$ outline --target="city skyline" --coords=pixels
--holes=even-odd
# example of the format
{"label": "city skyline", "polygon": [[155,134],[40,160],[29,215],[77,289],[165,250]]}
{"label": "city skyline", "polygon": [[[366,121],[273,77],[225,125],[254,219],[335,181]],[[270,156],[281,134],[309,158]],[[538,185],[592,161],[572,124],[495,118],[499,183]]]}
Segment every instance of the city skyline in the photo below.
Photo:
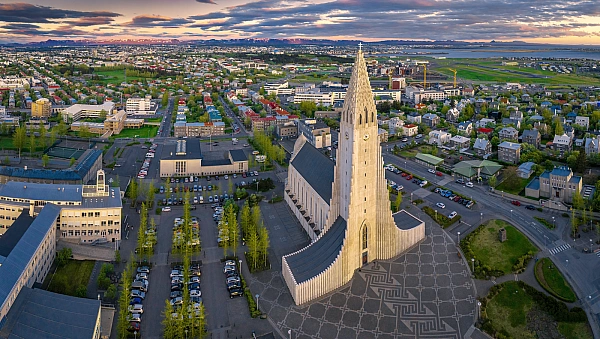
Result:
{"label": "city skyline", "polygon": [[459,2],[428,0],[407,0],[375,1],[347,0],[336,1],[318,0],[291,1],[273,0],[175,0],[167,2],[155,0],[118,2],[113,0],[99,2],[87,1],[47,0],[25,1],[21,0],[0,2],[0,43],[41,41],[49,39],[140,39],[158,38],[188,40],[197,39],[259,38],[318,38],[342,40],[351,39],[370,41],[393,39],[413,40],[514,41],[576,45],[600,45],[600,8],[592,1],[580,0],[565,2],[550,0],[531,4],[519,0],[487,1],[468,0]]}

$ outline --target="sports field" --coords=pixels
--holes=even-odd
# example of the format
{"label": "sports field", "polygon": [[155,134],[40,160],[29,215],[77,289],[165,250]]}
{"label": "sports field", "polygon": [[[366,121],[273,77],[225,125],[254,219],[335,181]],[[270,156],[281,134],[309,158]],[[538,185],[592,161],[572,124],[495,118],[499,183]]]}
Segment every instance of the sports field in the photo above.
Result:
{"label": "sports field", "polygon": [[85,150],[78,149],[65,147],[55,146],[48,150],[48,155],[54,157],[69,159],[72,158],[78,159],[85,151]]}
{"label": "sports field", "polygon": [[[100,81],[106,84],[108,83],[119,84],[120,84],[125,81],[125,71],[123,70],[111,70],[109,71],[96,71],[95,74],[98,75],[101,79]],[[140,80],[143,78],[139,77],[136,77],[128,76],[126,81],[135,80]]]}

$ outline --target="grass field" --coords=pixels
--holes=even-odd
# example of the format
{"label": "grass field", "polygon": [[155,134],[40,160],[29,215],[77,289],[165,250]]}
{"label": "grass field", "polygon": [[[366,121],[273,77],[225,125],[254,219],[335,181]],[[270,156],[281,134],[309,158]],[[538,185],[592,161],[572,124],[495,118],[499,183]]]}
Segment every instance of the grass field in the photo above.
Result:
{"label": "grass field", "polygon": [[138,129],[123,129],[120,134],[112,136],[111,138],[131,138],[135,137],[144,138],[152,138],[156,136],[159,126],[146,125]]}
{"label": "grass field", "polygon": [[[0,137],[0,149],[3,150],[17,150],[13,143],[13,139],[12,136],[3,136],[5,137]],[[36,152],[39,152],[44,150],[46,148],[39,145],[40,141],[40,139],[36,137]],[[28,146],[29,138],[27,138],[24,146],[21,152],[25,154],[29,153],[29,148]]]}
{"label": "grass field", "polygon": [[144,120],[147,122],[159,122],[159,123],[161,122],[163,118],[159,118],[161,117],[157,118],[149,118]]}
{"label": "grass field", "polygon": [[534,304],[534,302],[530,296],[517,286],[516,282],[508,281],[505,286],[488,304],[486,308],[487,316],[493,323],[495,329],[507,331],[511,338],[520,338],[524,339],[528,338],[535,339],[534,333],[526,329],[527,321],[526,315]]}
{"label": "grass field", "polygon": [[94,265],[94,261],[84,260],[86,261],[69,260],[66,265],[57,269],[56,273],[48,275],[46,279],[50,279],[51,282],[47,290],[58,293],[75,296],[77,289],[81,286],[87,287]]}
{"label": "grass field", "polygon": [[13,138],[11,137],[4,137],[0,138],[0,149],[5,149],[3,150],[10,149],[16,149],[13,144]]}
{"label": "grass field", "polygon": [[523,191],[529,182],[530,180],[528,179],[520,178],[520,184],[516,186],[508,185],[504,183],[507,181],[504,181],[499,185],[496,188],[496,190],[500,190],[509,193],[517,195],[522,191]]}
{"label": "grass field", "polygon": [[536,273],[536,277],[541,286],[549,292],[549,293],[559,295],[564,301],[573,302],[578,299],[575,294],[560,272],[549,258],[543,258],[537,262],[535,267]]}
{"label": "grass field", "polygon": [[[109,71],[96,71],[95,74],[99,76],[101,79],[100,81],[106,84],[109,83],[117,84],[121,84],[125,79],[125,75],[124,70],[111,70]],[[140,80],[143,78],[139,77],[130,77],[130,76],[126,78],[128,81],[133,80]]]}
{"label": "grass field", "polygon": [[436,60],[437,67],[432,67],[432,70],[447,75],[451,79],[454,75],[450,68],[458,70],[457,77],[460,80],[468,80],[486,82],[516,82],[542,84],[557,85],[583,85],[600,84],[600,79],[594,77],[575,74],[561,74],[549,71],[543,71],[540,69],[529,68],[514,66],[503,66],[500,59],[448,59],[444,60]]}
{"label": "grass field", "polygon": [[[519,231],[514,227],[502,220],[490,220],[483,231],[474,238],[471,244],[471,248],[474,253],[474,257],[482,263],[507,274],[512,273],[512,267],[519,258],[530,251],[537,252],[537,248]],[[498,232],[501,228],[505,228],[507,233],[507,240],[504,242],[500,242],[498,236]]]}
{"label": "grass field", "polygon": [[[527,329],[528,313],[536,304],[532,297],[522,289],[513,281],[504,282],[504,288],[488,302],[486,309],[487,318],[491,321],[495,329],[509,335],[510,338],[542,338],[542,333],[537,334]],[[566,323],[568,322],[558,322],[558,330],[566,339],[592,339],[592,334],[587,322]],[[556,322],[550,322],[547,326],[556,326]]]}

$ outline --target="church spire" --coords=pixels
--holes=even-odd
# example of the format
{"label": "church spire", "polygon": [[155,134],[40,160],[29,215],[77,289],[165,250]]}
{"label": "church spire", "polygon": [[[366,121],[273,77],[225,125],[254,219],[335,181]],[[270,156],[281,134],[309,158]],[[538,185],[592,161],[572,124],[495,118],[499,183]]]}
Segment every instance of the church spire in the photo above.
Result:
{"label": "church spire", "polygon": [[365,60],[363,56],[362,44],[359,44],[359,49],[357,52],[356,58],[345,99],[343,110],[343,121],[355,126],[368,125],[376,124],[376,108],[374,102]]}

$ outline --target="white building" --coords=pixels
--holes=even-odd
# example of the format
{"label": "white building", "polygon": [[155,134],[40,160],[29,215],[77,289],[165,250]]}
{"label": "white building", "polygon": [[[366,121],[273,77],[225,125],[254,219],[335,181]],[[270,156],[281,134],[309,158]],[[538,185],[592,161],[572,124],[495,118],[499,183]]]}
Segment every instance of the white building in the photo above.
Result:
{"label": "white building", "polygon": [[293,88],[289,88],[289,85],[287,81],[282,81],[284,82],[267,83],[263,86],[268,95],[290,95],[294,94],[294,90]]}
{"label": "white building", "polygon": [[68,119],[72,119],[74,121],[84,118],[96,118],[100,117],[102,111],[106,111],[106,115],[112,115],[115,108],[114,102],[107,101],[102,104],[98,105],[79,104],[75,104],[63,110],[63,118],[65,122],[68,122]]}
{"label": "white building", "polygon": [[127,99],[126,104],[126,111],[128,115],[137,114],[150,114],[154,113],[152,110],[152,103],[150,98],[131,98]]}
{"label": "white building", "polygon": [[450,133],[444,131],[438,130],[434,130],[429,133],[429,141],[428,139],[429,144],[435,144],[439,146],[441,146],[449,142],[452,136]]}
{"label": "white building", "polygon": [[311,102],[321,105],[325,106],[329,106],[333,105],[334,99],[333,92],[326,93],[316,92],[308,92],[304,93],[299,93],[294,96],[293,100],[294,104],[299,104],[306,101]]}

